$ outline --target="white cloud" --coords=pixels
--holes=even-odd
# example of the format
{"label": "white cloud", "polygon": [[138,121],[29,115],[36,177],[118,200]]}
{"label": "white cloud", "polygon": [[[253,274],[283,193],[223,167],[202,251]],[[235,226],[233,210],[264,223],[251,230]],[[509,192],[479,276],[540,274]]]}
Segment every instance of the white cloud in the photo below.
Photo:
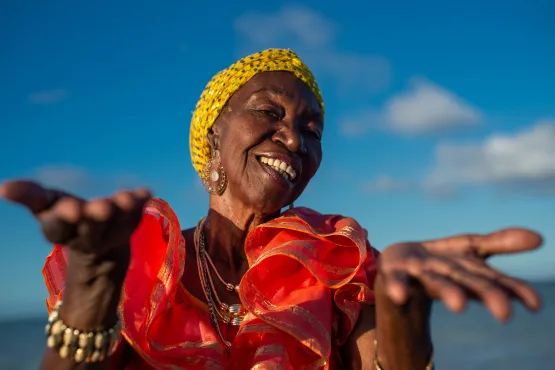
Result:
{"label": "white cloud", "polygon": [[263,44],[270,44],[283,37],[292,37],[297,38],[306,45],[316,47],[325,46],[334,40],[337,30],[337,26],[332,21],[327,19],[320,14],[304,6],[290,5],[282,8],[279,12],[272,14],[267,14],[255,12],[247,13],[238,18],[235,22],[236,31],[247,38],[252,42]]}
{"label": "white cloud", "polygon": [[427,186],[464,185],[500,185],[544,192],[555,192],[555,119],[551,120],[545,119],[524,130],[511,134],[495,134],[479,143],[465,144],[441,143],[436,149],[434,169],[426,181]]}
{"label": "white cloud", "polygon": [[362,184],[361,189],[363,193],[372,195],[379,194],[396,193],[417,192],[421,192],[432,198],[445,200],[454,198],[460,195],[460,191],[457,187],[450,184],[436,184],[432,185],[425,182],[410,179],[396,178],[386,174],[382,174],[377,177],[367,181]]}
{"label": "white cloud", "polygon": [[46,91],[36,92],[28,95],[28,100],[31,104],[46,105],[54,104],[59,102],[65,99],[68,95],[67,90],[61,89]]}
{"label": "white cloud", "polygon": [[347,137],[356,137],[367,133],[375,129],[384,129],[407,135],[413,135],[445,132],[454,129],[473,126],[478,124],[482,117],[481,112],[464,101],[452,92],[427,80],[421,78],[412,80],[408,89],[391,97],[384,105],[383,109],[367,109],[345,115],[339,119],[339,126],[343,135]]}
{"label": "white cloud", "polygon": [[85,169],[69,164],[63,164],[61,165],[49,165],[36,169],[32,177],[37,181],[46,186],[58,188],[72,192],[88,190],[93,182],[93,178]]}
{"label": "white cloud", "polygon": [[412,81],[410,88],[406,91],[394,96],[386,103],[384,111],[384,118],[388,127],[396,131],[407,134],[420,134],[447,130],[460,127],[476,125],[481,120],[481,113],[456,95],[448,90],[423,79],[417,79]]}
{"label": "white cloud", "polygon": [[357,91],[376,92],[388,86],[390,81],[391,68],[387,60],[381,56],[339,51],[335,46],[335,41],[339,28],[335,23],[321,14],[307,7],[298,5],[283,6],[279,12],[269,14],[256,12],[245,13],[235,21],[235,29],[239,38],[241,56],[264,49],[274,47],[290,48],[296,51],[299,55],[313,70],[316,75],[333,79],[340,91]]}
{"label": "white cloud", "polygon": [[555,194],[555,119],[544,119],[523,130],[510,134],[494,134],[480,142],[470,143],[441,143],[437,145],[431,171],[420,179],[411,179],[395,178],[384,174],[362,184],[362,191],[368,194],[414,191],[422,192],[434,198],[452,198],[458,196],[464,187],[471,186],[487,187],[498,190],[540,195]]}
{"label": "white cloud", "polygon": [[153,188],[151,183],[146,183],[139,177],[133,174],[119,171],[115,173],[94,173],[85,168],[71,164],[50,164],[35,169],[31,172],[30,177],[45,186],[67,191],[73,194],[85,197],[95,197],[101,194],[107,196],[121,189],[132,189],[146,187]]}

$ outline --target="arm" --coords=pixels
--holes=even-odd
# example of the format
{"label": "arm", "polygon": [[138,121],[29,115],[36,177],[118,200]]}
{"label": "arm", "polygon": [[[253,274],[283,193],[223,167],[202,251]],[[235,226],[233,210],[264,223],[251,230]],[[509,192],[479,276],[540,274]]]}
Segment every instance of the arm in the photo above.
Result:
{"label": "arm", "polygon": [[[469,234],[422,242],[410,242],[394,244],[385,249],[379,258],[378,271],[374,284],[375,304],[375,334],[378,345],[377,357],[383,370],[426,369],[432,353],[430,330],[431,303],[433,299],[441,300],[452,312],[461,312],[470,299],[476,299],[484,303],[493,315],[501,321],[507,321],[511,313],[511,298],[517,298],[528,308],[534,311],[540,309],[541,301],[534,289],[518,279],[505,275],[487,265],[485,260],[488,256],[505,253],[516,253],[538,248],[543,242],[542,236],[528,229],[512,228],[485,235]],[[353,369],[372,368],[368,361],[371,345],[372,322],[367,316],[373,316],[369,309],[361,315],[358,329],[353,332],[348,344],[351,355],[349,359]]]}
{"label": "arm", "polygon": [[378,340],[378,355],[380,366],[385,370],[391,369],[400,370],[425,369],[429,361],[432,350],[429,325],[430,307],[430,300],[416,296],[405,306],[399,306],[393,303],[384,293],[381,278],[377,277],[375,285],[376,299],[376,305],[364,305],[356,325],[344,346],[342,353],[346,368],[354,370],[375,370],[374,360],[375,352],[374,339]]}
{"label": "arm", "polygon": [[369,284],[374,287],[374,297],[375,304],[363,304],[356,324],[342,349],[342,356],[344,364],[350,369],[356,370],[377,369],[374,363],[375,357],[375,339],[378,343],[378,352],[379,363],[383,370],[394,369],[424,369],[429,361],[432,348],[429,323],[431,302],[423,293],[415,289],[414,296],[407,305],[401,306],[394,304],[385,293],[383,279],[377,272],[378,260],[381,254],[367,242],[367,247],[372,258],[367,261],[364,266]]}
{"label": "arm", "polygon": [[356,324],[346,342],[341,349],[342,359],[346,369],[357,370],[374,370],[373,362],[374,356],[374,341],[376,334],[376,326],[375,305],[364,305],[362,309]]}
{"label": "arm", "polygon": [[[16,180],[0,184],[0,197],[23,206],[29,210],[39,223],[46,239],[51,243],[66,246],[68,261],[65,276],[63,302],[56,318],[49,330],[50,345],[58,349],[46,349],[40,369],[54,369],[58,370],[73,369],[108,369],[110,358],[102,358],[114,338],[107,335],[103,337],[96,334],[112,328],[117,322],[117,308],[130,259],[130,242],[132,234],[141,221],[145,204],[152,197],[147,190],[122,191],[109,198],[86,201],[63,191],[45,188],[35,182]],[[78,344],[81,357],[75,363],[74,349]],[[75,338],[79,331],[92,335],[91,337]],[[100,343],[90,346],[92,337],[94,342],[103,339]],[[94,364],[83,362],[89,356]],[[101,351],[91,352],[98,347]]]}
{"label": "arm", "polygon": [[[112,328],[117,322],[117,306],[120,300],[121,291],[129,259],[126,255],[117,250],[103,257],[101,262],[94,261],[88,256],[78,252],[69,250],[68,255],[67,281],[63,303],[60,309],[60,317],[66,326],[88,331],[97,328]],[[122,347],[114,356],[107,356],[105,360],[97,363],[76,363],[68,359],[62,359],[56,350],[47,348],[44,354],[41,369],[46,370],[92,369],[97,370],[113,368],[117,363],[117,368],[125,367],[126,358],[122,354],[128,350]]]}
{"label": "arm", "polygon": [[432,355],[433,348],[431,339],[430,326],[431,300],[415,285],[412,293],[404,305],[399,305],[393,302],[386,293],[381,274],[377,275],[375,283],[376,305],[376,337],[378,345],[377,359],[384,370],[390,369],[403,370],[426,369]]}

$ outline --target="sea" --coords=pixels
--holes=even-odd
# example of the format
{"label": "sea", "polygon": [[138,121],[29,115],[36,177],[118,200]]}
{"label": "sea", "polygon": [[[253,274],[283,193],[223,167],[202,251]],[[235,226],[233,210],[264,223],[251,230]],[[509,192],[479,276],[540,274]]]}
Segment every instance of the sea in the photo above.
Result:
{"label": "sea", "polygon": [[[433,311],[433,334],[437,370],[555,370],[555,282],[535,284],[542,296],[544,303],[543,309],[539,313],[531,314],[516,304],[512,320],[506,324],[500,324],[479,304],[471,304],[464,313],[456,315],[448,311],[440,304],[435,305]],[[37,370],[45,342],[43,330],[45,317],[0,322],[0,370]]]}

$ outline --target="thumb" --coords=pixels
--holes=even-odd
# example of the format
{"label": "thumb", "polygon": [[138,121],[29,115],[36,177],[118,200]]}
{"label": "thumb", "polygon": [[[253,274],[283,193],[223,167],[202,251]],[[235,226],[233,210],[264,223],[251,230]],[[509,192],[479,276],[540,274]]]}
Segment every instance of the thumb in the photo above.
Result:
{"label": "thumb", "polygon": [[424,242],[422,244],[431,251],[441,253],[449,253],[470,255],[474,255],[482,258],[486,258],[492,255],[501,254],[517,253],[537,249],[543,242],[542,236],[538,233],[529,229],[521,228],[507,228],[486,235],[472,234],[465,234]]}
{"label": "thumb", "polygon": [[26,180],[15,180],[13,181],[7,181],[0,185],[0,197],[12,202],[19,204],[29,209],[34,214],[42,212],[50,208],[60,197],[70,196],[70,195],[62,191],[46,188],[35,182]]}

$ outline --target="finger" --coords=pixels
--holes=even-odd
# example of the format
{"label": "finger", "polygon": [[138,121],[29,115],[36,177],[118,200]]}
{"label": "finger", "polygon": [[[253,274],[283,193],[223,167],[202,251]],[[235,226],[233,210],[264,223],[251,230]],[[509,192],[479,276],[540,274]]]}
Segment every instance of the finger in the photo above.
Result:
{"label": "finger", "polygon": [[448,309],[456,313],[462,312],[465,309],[468,298],[469,298],[465,290],[448,278],[433,272],[425,272],[416,278],[425,290],[429,297],[441,300]]}
{"label": "finger", "polygon": [[106,198],[98,198],[82,204],[82,214],[77,225],[77,237],[73,239],[68,247],[87,253],[101,254],[107,250],[109,246],[107,242],[107,231],[109,227],[113,226],[113,218],[116,218],[117,209],[111,200]]}
{"label": "finger", "polygon": [[447,254],[453,253],[454,254],[477,254],[476,245],[478,245],[480,240],[483,236],[478,234],[464,234],[433,240],[425,241],[421,243],[423,246],[431,252]]}
{"label": "finger", "polygon": [[497,320],[504,322],[510,318],[512,311],[512,307],[509,296],[503,287],[499,286],[496,282],[467,270],[448,258],[436,257],[429,267],[436,273],[449,278],[455,283],[474,294],[488,309]]}
{"label": "finger", "polygon": [[131,234],[138,225],[143,215],[143,211],[146,203],[151,197],[149,192],[141,189],[129,192],[119,192],[112,198],[117,207],[119,208],[121,215],[120,219],[118,220],[119,224],[118,228],[125,231],[126,233]]}
{"label": "finger", "polygon": [[152,194],[149,190],[145,188],[134,190],[133,193],[138,199],[140,199],[145,202],[152,198]]}
{"label": "finger", "polygon": [[66,197],[72,197],[80,200],[79,198],[60,190],[46,188],[35,182],[24,180],[7,181],[0,185],[0,197],[12,202],[22,205],[30,210],[34,215],[49,209],[60,199]]}
{"label": "finger", "polygon": [[144,190],[138,190],[134,191],[120,191],[110,198],[97,200],[87,203],[85,210],[85,221],[79,225],[79,234],[83,236],[85,244],[80,248],[88,252],[102,253],[113,248],[117,248],[128,245],[130,236],[138,225],[142,217],[144,205],[151,196],[149,192]]}
{"label": "finger", "polygon": [[52,208],[37,215],[38,220],[41,224],[42,230],[47,240],[56,244],[62,244],[64,245],[77,236],[77,224],[82,218],[82,202],[75,198],[68,197],[58,200]]}
{"label": "finger", "polygon": [[532,311],[538,311],[541,307],[541,298],[537,291],[528,284],[518,279],[506,275],[488,266],[482,261],[465,260],[461,262],[466,269],[496,282],[505,288],[512,296],[520,301],[527,308]]}
{"label": "finger", "polygon": [[95,199],[84,204],[83,210],[84,216],[89,219],[98,222],[105,222],[113,217],[117,210],[114,203],[110,199],[103,198]]}
{"label": "finger", "polygon": [[446,238],[428,241],[422,243],[427,249],[433,252],[463,254],[473,255],[483,258],[496,254],[516,253],[536,249],[543,243],[543,239],[540,234],[529,229],[517,228],[508,228],[486,235],[470,234],[460,235]]}
{"label": "finger", "polygon": [[[102,254],[114,247],[124,243],[120,241],[122,235],[126,235],[125,224],[124,220],[128,218],[126,211],[120,208],[128,208],[133,206],[134,200],[129,192],[121,192],[111,198],[100,198],[92,200],[84,204],[83,209],[83,217],[78,226],[78,230],[79,238],[72,243],[71,247],[86,253]],[[116,204],[115,199],[118,199],[120,205]]]}
{"label": "finger", "polygon": [[4,198],[9,201],[21,204],[27,208],[33,213],[37,213],[44,210],[50,206],[51,206],[54,201],[52,192],[35,182],[20,180],[15,181],[10,181],[3,183],[0,187],[0,197]]}
{"label": "finger", "polygon": [[529,229],[519,228],[511,228],[502,230],[486,235],[481,239],[478,247],[482,253],[484,255],[488,256],[496,254],[515,253],[537,249],[543,242],[542,236],[538,233]]}
{"label": "finger", "polygon": [[134,210],[137,206],[138,202],[133,193],[128,191],[120,191],[113,196],[112,199],[115,205],[125,212],[130,212]]}
{"label": "finger", "polygon": [[409,276],[405,273],[401,271],[393,270],[394,271],[383,272],[384,285],[387,296],[395,303],[399,305],[405,304],[409,296],[410,280]]}
{"label": "finger", "polygon": [[142,211],[144,204],[152,197],[149,191],[145,189],[139,189],[134,191],[121,191],[115,194],[112,199],[113,199],[114,204],[125,212],[130,212],[134,210]]}

